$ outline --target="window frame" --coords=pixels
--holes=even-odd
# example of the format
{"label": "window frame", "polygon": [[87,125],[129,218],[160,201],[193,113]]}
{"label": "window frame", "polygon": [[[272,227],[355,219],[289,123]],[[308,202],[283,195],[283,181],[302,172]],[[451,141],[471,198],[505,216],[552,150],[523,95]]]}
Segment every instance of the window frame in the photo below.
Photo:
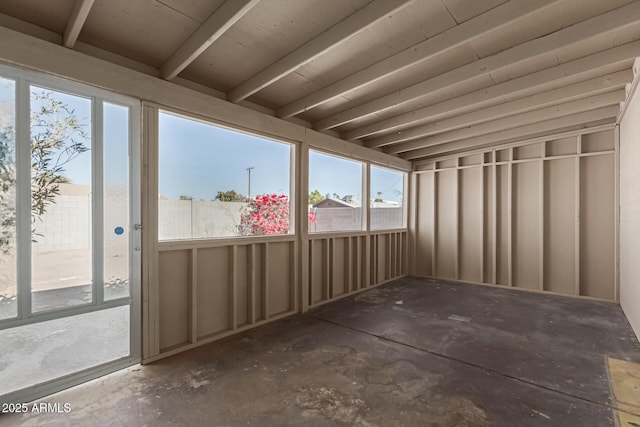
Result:
{"label": "window frame", "polygon": [[159,232],[159,218],[160,214],[159,197],[153,197],[154,203],[148,207],[156,219],[154,229],[153,241],[163,247],[181,248],[186,247],[213,247],[225,245],[231,245],[235,242],[251,240],[265,241],[292,240],[298,233],[296,215],[297,209],[296,184],[295,180],[296,176],[297,159],[299,148],[296,142],[277,137],[217,120],[211,117],[191,112],[186,112],[178,109],[152,103],[145,103],[145,107],[152,107],[155,118],[153,122],[155,137],[154,145],[155,183],[156,191],[149,194],[159,194],[160,166],[159,162],[160,152],[160,115],[165,114],[230,131],[289,146],[289,232],[284,234],[233,236],[213,236],[198,238],[160,239]]}
{"label": "window frame", "polygon": [[[308,198],[308,193],[312,191],[309,184],[310,164],[310,153],[313,151],[323,155],[353,162],[361,163],[361,194],[363,195],[367,194],[368,174],[369,162],[361,159],[348,157],[345,155],[334,152],[315,146],[309,146],[308,149],[309,153],[306,166],[307,195],[304,196]],[[363,233],[369,230],[368,202],[365,197],[362,197],[361,214],[361,229],[345,230],[321,231],[312,231],[308,229],[307,231],[309,236],[318,236],[326,234],[336,234]]]}
{"label": "window frame", "polygon": [[408,229],[408,209],[409,207],[407,198],[409,179],[409,172],[388,166],[370,162],[368,180],[369,187],[368,202],[368,212],[373,208],[369,205],[373,195],[371,189],[371,175],[373,167],[399,173],[402,174],[403,189],[402,200],[402,223],[401,227],[372,229],[369,221],[369,226],[368,230],[371,232],[377,233],[389,231],[403,231]]}

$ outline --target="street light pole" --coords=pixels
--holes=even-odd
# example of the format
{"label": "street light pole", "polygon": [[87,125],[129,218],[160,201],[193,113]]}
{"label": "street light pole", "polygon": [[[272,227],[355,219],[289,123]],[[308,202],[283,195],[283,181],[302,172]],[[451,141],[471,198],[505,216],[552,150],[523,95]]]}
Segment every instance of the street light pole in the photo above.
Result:
{"label": "street light pole", "polygon": [[247,199],[251,200],[251,171],[256,168],[254,167],[249,167],[245,169],[248,171],[248,188]]}

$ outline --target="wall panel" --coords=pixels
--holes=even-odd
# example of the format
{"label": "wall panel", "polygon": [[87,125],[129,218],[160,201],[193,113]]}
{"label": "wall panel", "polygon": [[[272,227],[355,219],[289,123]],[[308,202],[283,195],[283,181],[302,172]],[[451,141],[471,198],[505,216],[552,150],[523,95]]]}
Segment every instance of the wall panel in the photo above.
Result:
{"label": "wall panel", "polygon": [[540,285],[540,238],[541,234],[540,223],[541,208],[540,203],[540,168],[539,161],[513,164],[512,180],[513,196],[512,238],[513,286],[531,289],[538,289]]}
{"label": "wall panel", "polygon": [[437,173],[436,182],[436,212],[435,227],[436,231],[435,236],[436,241],[435,264],[435,277],[456,278],[457,274],[456,270],[457,266],[457,236],[458,232],[457,225],[457,170],[447,170]]}
{"label": "wall panel", "polygon": [[607,299],[613,299],[615,295],[615,232],[614,228],[615,212],[614,154],[609,155],[585,157],[580,160],[580,291],[583,295]]}
{"label": "wall panel", "polygon": [[191,262],[190,251],[186,250],[163,252],[159,258],[159,289],[160,293],[159,300],[160,346],[161,351],[189,341],[189,313],[190,283],[191,277],[190,266]]}
{"label": "wall panel", "polygon": [[215,248],[199,249],[197,254],[197,329],[199,338],[221,332],[230,328],[229,322],[230,310],[229,304],[230,298],[229,288],[231,275],[229,270],[230,260],[228,246]]}
{"label": "wall panel", "polygon": [[482,200],[483,218],[483,233],[480,239],[483,245],[483,277],[481,282],[490,283],[495,283],[494,260],[495,236],[495,224],[496,220],[495,215],[494,176],[494,170],[493,166],[483,167],[483,196]]}
{"label": "wall panel", "polygon": [[277,315],[293,309],[291,302],[292,283],[291,282],[292,277],[291,252],[293,244],[289,242],[268,243],[268,256],[266,261],[270,267],[268,270],[268,310],[269,316]]}
{"label": "wall panel", "polygon": [[482,166],[460,170],[459,175],[459,271],[459,279],[478,282],[482,282],[483,254],[483,243],[482,239],[483,231],[483,173]]}
{"label": "wall panel", "polygon": [[346,281],[345,283],[345,273],[348,269],[348,265],[346,261],[346,255],[345,246],[348,238],[345,237],[341,238],[332,239],[332,268],[330,272],[331,276],[332,292],[332,296],[336,296],[343,295],[345,292]]}
{"label": "wall panel", "polygon": [[251,306],[250,301],[250,279],[251,273],[249,267],[249,258],[250,246],[245,245],[236,247],[236,299],[235,303],[236,307],[236,321],[238,326],[242,326],[250,323],[249,315]]}
{"label": "wall panel", "polygon": [[572,158],[545,161],[544,194],[545,237],[544,256],[544,278],[545,290],[561,293],[573,294],[575,290],[576,276],[576,235],[575,231],[577,218],[576,203],[576,183],[575,179],[576,167],[576,160]]}
{"label": "wall panel", "polygon": [[416,257],[412,274],[519,288],[529,290],[595,298],[616,301],[616,187],[615,136],[612,128],[603,126],[593,130],[569,132],[555,138],[534,142],[516,142],[425,163],[417,174],[418,190],[415,238]]}
{"label": "wall panel", "polygon": [[419,174],[417,180],[417,203],[415,239],[416,248],[415,251],[415,274],[425,276],[430,276],[434,275],[432,270],[434,227],[434,195],[433,191],[434,179],[434,172],[426,172],[428,173]]}
{"label": "wall panel", "polygon": [[498,165],[496,168],[496,205],[496,242],[497,246],[496,251],[496,284],[505,285],[510,285],[509,273],[510,271],[510,221],[511,203],[509,173],[510,165]]}
{"label": "wall panel", "polygon": [[329,295],[325,295],[325,281],[327,277],[325,254],[325,247],[328,243],[328,240],[322,240],[318,239],[310,241],[309,246],[309,256],[310,266],[309,270],[310,278],[310,305],[314,305],[316,303],[327,299]]}
{"label": "wall panel", "polygon": [[389,278],[387,274],[388,269],[387,266],[387,262],[389,258],[387,255],[387,249],[389,245],[389,236],[385,235],[378,235],[376,245],[376,262],[377,272],[376,283],[384,281]]}
{"label": "wall panel", "polygon": [[265,266],[264,259],[264,244],[252,244],[252,251],[251,264],[249,267],[253,276],[252,290],[254,295],[253,312],[253,318],[257,321],[266,319],[266,315],[264,311],[264,295],[265,279],[264,270]]}

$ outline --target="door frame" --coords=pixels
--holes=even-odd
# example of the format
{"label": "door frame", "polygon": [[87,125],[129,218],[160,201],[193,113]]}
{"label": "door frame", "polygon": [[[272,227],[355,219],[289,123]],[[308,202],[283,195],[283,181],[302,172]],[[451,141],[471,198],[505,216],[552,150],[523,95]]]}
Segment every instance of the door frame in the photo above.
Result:
{"label": "door frame", "polygon": [[[20,403],[36,399],[138,363],[141,359],[141,276],[142,240],[141,219],[141,104],[139,100],[110,92],[90,86],[39,73],[0,64],[0,77],[14,80],[16,87],[15,101],[16,131],[15,142],[17,166],[22,161],[23,167],[17,169],[17,182],[30,182],[30,168],[24,166],[30,160],[30,84],[37,86],[86,98],[91,100],[91,125],[92,157],[92,185],[103,185],[102,173],[96,183],[95,171],[101,171],[103,167],[95,168],[96,163],[104,163],[103,141],[104,103],[127,107],[129,123],[129,216],[130,222],[129,245],[129,282],[130,296],[106,301],[97,295],[102,295],[103,281],[92,280],[92,302],[82,305],[33,313],[31,309],[31,243],[19,245],[16,252],[17,264],[17,315],[13,318],[0,320],[0,330],[129,305],[129,326],[130,352],[128,356],[40,383],[0,396],[0,402]],[[30,241],[31,231],[30,215],[19,215],[30,210],[30,183],[26,190],[22,184],[16,187],[17,224],[16,229],[17,237]],[[92,230],[92,272],[97,264],[105,261],[95,259],[97,243],[103,242],[102,238],[96,241],[95,237],[104,232],[102,225],[93,223]],[[93,198],[92,211],[93,219],[98,209],[103,209],[103,197]],[[102,196],[101,188],[98,196]]]}

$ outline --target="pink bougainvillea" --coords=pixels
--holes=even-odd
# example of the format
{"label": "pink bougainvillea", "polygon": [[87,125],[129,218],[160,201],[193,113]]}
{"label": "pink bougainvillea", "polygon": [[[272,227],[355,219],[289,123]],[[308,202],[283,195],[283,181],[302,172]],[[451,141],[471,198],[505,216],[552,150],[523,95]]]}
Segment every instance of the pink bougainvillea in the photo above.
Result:
{"label": "pink bougainvillea", "polygon": [[316,215],[314,211],[309,211],[308,215],[308,219],[309,223],[315,224],[317,223],[317,219]]}
{"label": "pink bougainvillea", "polygon": [[[256,235],[266,235],[287,234],[289,231],[289,199],[287,195],[269,194],[258,195],[253,199],[247,199],[246,205],[241,214],[238,230],[239,234],[243,236]],[[317,220],[314,212],[309,212],[308,221],[316,224]]]}
{"label": "pink bougainvillea", "polygon": [[285,195],[267,194],[257,196],[251,200],[247,200],[247,204],[241,215],[240,222],[238,229],[240,235],[261,235],[284,234],[289,233],[289,198]]}

